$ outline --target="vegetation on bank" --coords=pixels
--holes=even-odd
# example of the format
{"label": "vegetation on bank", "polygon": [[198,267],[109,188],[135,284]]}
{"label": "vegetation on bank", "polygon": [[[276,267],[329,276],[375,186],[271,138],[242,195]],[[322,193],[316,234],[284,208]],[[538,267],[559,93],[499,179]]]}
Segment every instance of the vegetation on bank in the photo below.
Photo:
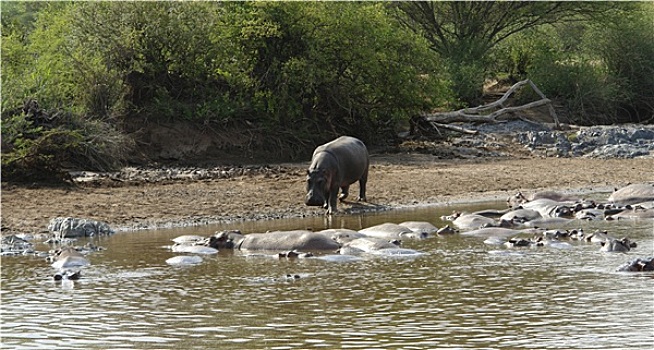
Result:
{"label": "vegetation on bank", "polygon": [[340,134],[356,135],[372,145],[392,138],[409,117],[423,111],[450,109],[479,103],[484,81],[493,78],[516,79],[531,78],[549,98],[560,100],[577,124],[649,121],[654,111],[654,3],[463,2],[41,2],[2,2],[2,173],[4,181],[58,175],[66,168],[109,170],[127,162],[138,142],[124,132],[133,123],[155,123],[185,120],[218,130],[239,128],[275,142],[261,142],[286,147],[291,157],[312,152],[296,145],[318,144]]}

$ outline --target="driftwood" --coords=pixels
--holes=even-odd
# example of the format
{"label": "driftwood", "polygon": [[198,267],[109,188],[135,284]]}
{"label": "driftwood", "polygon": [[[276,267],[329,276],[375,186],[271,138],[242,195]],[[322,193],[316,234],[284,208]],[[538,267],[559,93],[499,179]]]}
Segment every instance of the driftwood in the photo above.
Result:
{"label": "driftwood", "polygon": [[[526,110],[540,106],[547,105],[549,109],[549,113],[554,122],[557,129],[561,127],[551,101],[541,92],[531,80],[527,79],[515,84],[497,101],[484,105],[472,108],[467,108],[455,111],[423,114],[412,119],[412,129],[418,128],[424,133],[427,129],[434,128],[439,135],[438,128],[444,128],[464,133],[473,134],[478,133],[475,131],[447,124],[455,122],[478,123],[493,123],[504,122],[510,118],[499,119],[504,115],[511,112]],[[504,107],[504,104],[510,96],[518,89],[528,84],[541,99],[520,106]],[[522,117],[515,117],[521,119],[525,119]]]}

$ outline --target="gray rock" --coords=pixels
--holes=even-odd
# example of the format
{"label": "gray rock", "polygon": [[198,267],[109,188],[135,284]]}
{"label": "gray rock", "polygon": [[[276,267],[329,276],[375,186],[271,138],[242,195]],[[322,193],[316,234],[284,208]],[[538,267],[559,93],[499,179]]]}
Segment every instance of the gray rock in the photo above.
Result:
{"label": "gray rock", "polygon": [[66,217],[58,217],[50,220],[48,227],[48,230],[54,234],[57,239],[69,238],[86,237],[98,235],[110,235],[115,233],[107,223],[89,219]]}

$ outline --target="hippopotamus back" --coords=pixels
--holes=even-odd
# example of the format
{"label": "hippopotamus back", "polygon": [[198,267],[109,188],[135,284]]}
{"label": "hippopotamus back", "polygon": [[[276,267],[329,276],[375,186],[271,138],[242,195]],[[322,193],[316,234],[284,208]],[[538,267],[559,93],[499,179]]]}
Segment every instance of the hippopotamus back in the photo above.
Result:
{"label": "hippopotamus back", "polygon": [[337,242],[333,240],[321,233],[303,230],[295,230],[291,231],[277,231],[265,233],[259,233],[247,234],[240,243],[237,248],[241,250],[254,250],[297,251],[337,250],[340,246]]}
{"label": "hippopotamus back", "polygon": [[358,200],[366,200],[366,187],[369,165],[369,155],[365,144],[359,139],[348,136],[342,136],[330,142],[319,146],[314,151],[311,163],[307,172],[307,193],[304,204],[311,206],[326,206],[328,214],[335,213],[336,209],[339,187],[342,192],[340,199],[344,200],[349,195],[349,186],[359,180],[360,192]]}
{"label": "hippopotamus back", "polygon": [[617,203],[625,205],[634,204],[642,202],[654,201],[654,184],[650,183],[639,183],[637,184],[631,184],[615,191],[609,196],[608,201],[612,203]]}

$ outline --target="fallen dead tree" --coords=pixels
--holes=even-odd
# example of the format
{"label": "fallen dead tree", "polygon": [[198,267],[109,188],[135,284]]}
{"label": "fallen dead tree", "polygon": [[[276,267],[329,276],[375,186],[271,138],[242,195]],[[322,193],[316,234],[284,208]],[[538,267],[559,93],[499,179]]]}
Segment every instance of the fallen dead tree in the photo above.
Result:
{"label": "fallen dead tree", "polygon": [[[413,135],[418,130],[424,134],[436,134],[441,135],[439,129],[447,129],[462,133],[472,134],[476,134],[477,131],[449,124],[457,122],[470,123],[494,123],[505,122],[512,119],[520,119],[525,120],[525,117],[516,115],[515,112],[523,111],[546,105],[548,106],[550,116],[554,122],[556,130],[560,128],[560,124],[551,101],[541,92],[531,80],[527,79],[515,84],[497,101],[481,106],[470,108],[466,108],[455,111],[432,113],[426,113],[412,118],[411,123],[411,134]],[[510,96],[516,91],[528,84],[541,99],[519,106],[513,106],[505,107],[505,104]]]}

